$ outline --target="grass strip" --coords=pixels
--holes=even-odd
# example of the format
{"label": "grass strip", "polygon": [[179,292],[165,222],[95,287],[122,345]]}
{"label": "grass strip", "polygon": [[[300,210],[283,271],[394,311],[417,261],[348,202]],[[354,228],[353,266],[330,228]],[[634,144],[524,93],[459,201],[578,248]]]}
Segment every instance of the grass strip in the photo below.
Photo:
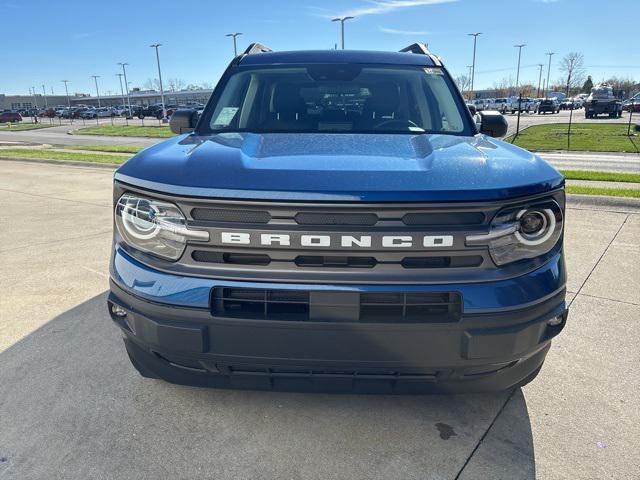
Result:
{"label": "grass strip", "polygon": [[640,198],[640,190],[625,189],[582,186],[567,186],[565,191],[569,194],[579,194],[603,196],[621,197]]}
{"label": "grass strip", "polygon": [[40,129],[53,127],[58,125],[40,123],[36,124],[31,123],[15,124],[15,123],[10,125],[3,122],[0,126],[0,131],[22,131]]}
{"label": "grass strip", "polygon": [[571,170],[559,170],[566,179],[573,180],[604,181],[608,181],[628,183],[640,183],[640,173],[609,172],[601,171]]}
{"label": "grass strip", "polygon": [[510,136],[505,140],[526,149],[534,151],[564,150],[577,151],[610,152],[640,152],[640,138],[636,135],[627,136],[627,124],[600,123],[596,124],[588,123],[572,123],[570,145],[567,141],[568,123],[556,124],[545,124],[531,126],[523,130],[514,141],[514,136]]}
{"label": "grass strip", "polygon": [[129,157],[109,155],[105,155],[80,152],[69,152],[52,149],[34,149],[12,148],[0,148],[0,157],[22,158],[29,159],[38,159],[65,160],[91,162],[98,163],[120,164],[125,162]]}
{"label": "grass strip", "polygon": [[75,145],[71,146],[64,146],[65,149],[81,150],[90,151],[104,152],[119,153],[137,153],[147,147],[124,145]]}
{"label": "grass strip", "polygon": [[168,138],[174,135],[170,130],[168,126],[145,126],[107,125],[105,126],[80,128],[80,129],[74,131],[74,134],[87,135],[123,136],[139,137]]}

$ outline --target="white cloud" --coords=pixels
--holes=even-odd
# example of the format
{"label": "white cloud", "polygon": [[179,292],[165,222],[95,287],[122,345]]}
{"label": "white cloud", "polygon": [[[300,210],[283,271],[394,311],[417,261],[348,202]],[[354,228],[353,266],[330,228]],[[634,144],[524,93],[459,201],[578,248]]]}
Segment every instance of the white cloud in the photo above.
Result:
{"label": "white cloud", "polygon": [[328,15],[322,14],[323,17],[349,16],[360,17],[368,15],[374,15],[388,13],[396,10],[414,7],[432,5],[456,2],[459,0],[367,0],[366,4],[340,13],[336,15]]}
{"label": "white cloud", "polygon": [[430,32],[424,31],[420,31],[402,30],[385,27],[380,26],[379,28],[378,26],[379,31],[386,33],[400,35],[415,36],[422,35],[426,35],[430,34]]}

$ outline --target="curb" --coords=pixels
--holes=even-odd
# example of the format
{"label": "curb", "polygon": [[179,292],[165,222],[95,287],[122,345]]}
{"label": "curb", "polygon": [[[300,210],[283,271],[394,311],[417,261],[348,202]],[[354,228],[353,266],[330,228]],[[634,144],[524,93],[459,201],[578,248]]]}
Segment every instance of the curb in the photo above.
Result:
{"label": "curb", "polygon": [[614,209],[618,211],[636,213],[640,212],[640,199],[634,198],[619,197],[577,194],[567,194],[566,197],[568,207],[576,208],[603,209]]}
{"label": "curb", "polygon": [[106,163],[90,162],[67,160],[39,159],[35,159],[16,157],[10,157],[0,156],[0,161],[11,161],[33,163],[55,164],[60,165],[78,166],[91,168],[110,169],[115,170],[123,164],[112,164]]}

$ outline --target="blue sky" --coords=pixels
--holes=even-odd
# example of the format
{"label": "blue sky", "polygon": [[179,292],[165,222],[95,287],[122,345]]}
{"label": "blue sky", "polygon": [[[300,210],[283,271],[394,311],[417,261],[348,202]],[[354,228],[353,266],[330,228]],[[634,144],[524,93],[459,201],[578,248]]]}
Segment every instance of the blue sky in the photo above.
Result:
{"label": "blue sky", "polygon": [[640,0],[261,0],[155,1],[0,0],[3,45],[0,49],[0,93],[27,93],[30,86],[46,85],[47,92],[65,93],[61,79],[69,79],[70,92],[96,93],[90,75],[100,75],[100,93],[119,91],[117,62],[129,62],[128,76],[133,86],[142,86],[146,80],[156,76],[155,55],[149,44],[160,42],[163,81],[176,76],[188,83],[215,83],[232,56],[232,40],[223,35],[234,30],[245,34],[237,39],[242,50],[250,41],[259,41],[277,50],[333,48],[339,40],[339,24],[330,22],[329,17],[346,14],[358,17],[346,24],[346,49],[397,50],[415,41],[428,42],[432,51],[441,56],[454,77],[467,71],[472,55],[472,39],[465,34],[480,30],[476,69],[476,88],[490,87],[497,81],[515,74],[517,54],[514,44],[526,43],[522,58],[521,81],[537,83],[537,63],[546,63],[545,51],[556,51],[551,76],[558,79],[557,62],[569,51],[583,52],[588,72],[597,80],[614,75],[640,80],[640,53],[639,38]]}

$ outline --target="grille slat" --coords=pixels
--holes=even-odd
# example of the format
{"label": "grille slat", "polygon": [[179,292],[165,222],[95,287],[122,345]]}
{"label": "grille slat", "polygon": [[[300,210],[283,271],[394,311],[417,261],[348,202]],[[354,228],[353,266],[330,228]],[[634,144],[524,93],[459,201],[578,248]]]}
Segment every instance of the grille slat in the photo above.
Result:
{"label": "grille slat", "polygon": [[[434,293],[386,293],[322,292],[316,296],[313,292],[301,290],[255,289],[217,287],[212,290],[212,315],[227,318],[254,319],[281,321],[308,321],[337,322],[354,321],[364,323],[447,323],[459,321],[462,314],[462,300],[460,294],[454,292]],[[341,314],[345,311],[357,313],[346,318]],[[314,317],[314,312],[320,312],[318,318]]]}

